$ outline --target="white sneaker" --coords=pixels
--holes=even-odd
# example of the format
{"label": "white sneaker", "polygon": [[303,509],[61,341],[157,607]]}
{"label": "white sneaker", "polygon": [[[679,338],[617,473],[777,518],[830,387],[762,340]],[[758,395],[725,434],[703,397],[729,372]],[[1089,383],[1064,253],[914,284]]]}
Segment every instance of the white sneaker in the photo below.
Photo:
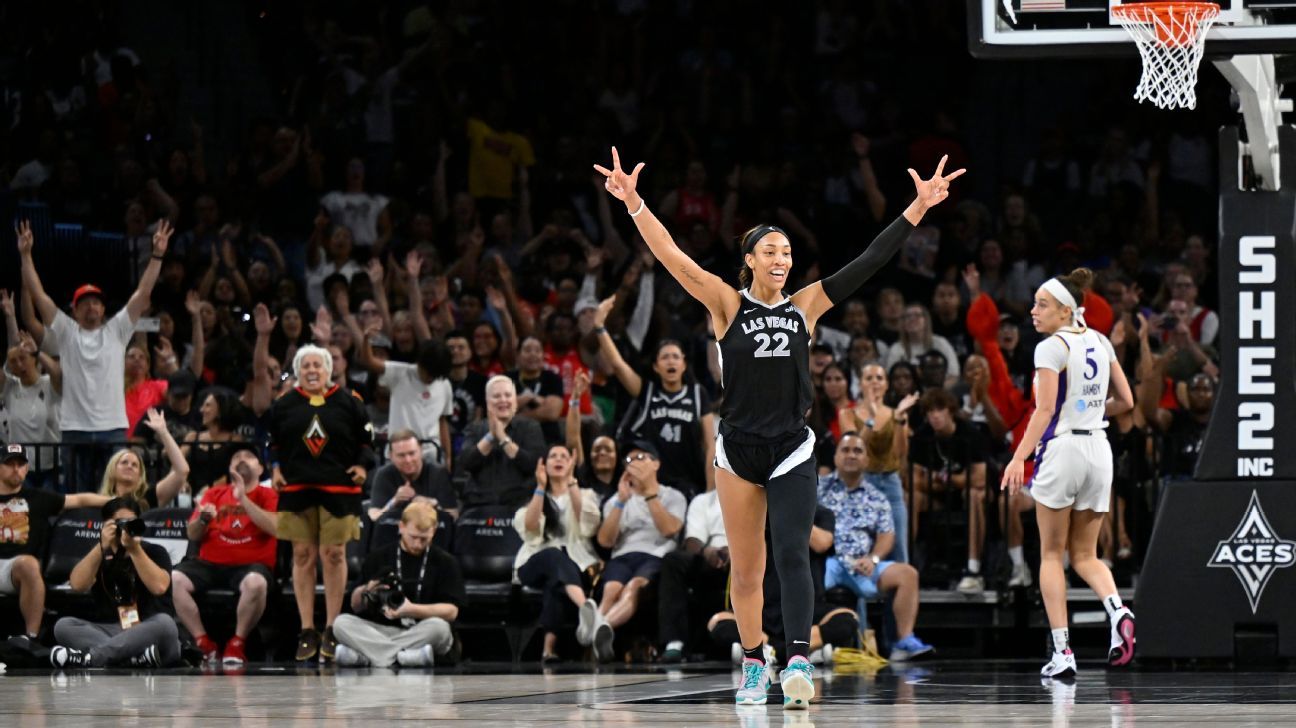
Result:
{"label": "white sneaker", "polygon": [[578,643],[583,646],[589,646],[593,643],[594,633],[597,626],[599,613],[597,603],[592,599],[587,599],[579,609],[579,622],[576,631],[576,638]]}
{"label": "white sneaker", "polygon": [[1050,661],[1041,670],[1041,676],[1046,678],[1065,679],[1075,677],[1077,670],[1077,666],[1073,652],[1068,648],[1064,653],[1054,652]]}
{"label": "white sneaker", "polygon": [[1111,639],[1109,653],[1109,666],[1120,667],[1127,665],[1131,662],[1134,655],[1135,641],[1135,619],[1133,613],[1127,607],[1123,607],[1112,621],[1111,628]]}
{"label": "white sneaker", "polygon": [[367,657],[358,651],[344,644],[339,643],[335,652],[335,661],[339,666],[350,667],[358,667],[369,666],[370,662]]}
{"label": "white sneaker", "polygon": [[810,664],[832,666],[833,653],[834,649],[832,645],[825,643],[822,647],[811,652],[809,656]]}
{"label": "white sneaker", "polygon": [[610,662],[614,656],[613,644],[615,636],[614,630],[601,614],[597,614],[597,620],[593,635],[593,643],[595,658],[599,663]]}
{"label": "white sneaker", "polygon": [[982,593],[985,588],[984,578],[978,574],[966,574],[959,582],[956,588],[958,592],[967,595],[973,595]]}
{"label": "white sneaker", "polygon": [[434,663],[434,654],[431,645],[425,645],[420,648],[413,648],[401,650],[397,655],[396,660],[399,665],[403,667],[431,667]]}
{"label": "white sneaker", "polygon": [[1007,584],[1008,588],[1023,588],[1030,587],[1033,583],[1033,578],[1029,566],[1025,563],[1013,565],[1011,577]]}
{"label": "white sneaker", "polygon": [[808,709],[809,705],[815,694],[815,690],[813,682],[813,666],[803,658],[798,657],[790,660],[788,666],[780,674],[780,683],[784,700],[784,709],[801,710]]}

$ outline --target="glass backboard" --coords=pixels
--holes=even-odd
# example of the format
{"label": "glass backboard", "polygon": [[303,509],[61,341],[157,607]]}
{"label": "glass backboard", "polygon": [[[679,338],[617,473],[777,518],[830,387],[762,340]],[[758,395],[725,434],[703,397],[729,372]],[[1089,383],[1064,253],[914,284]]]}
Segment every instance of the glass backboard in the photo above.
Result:
{"label": "glass backboard", "polygon": [[[1080,57],[1138,55],[1130,36],[1111,18],[1111,7],[1120,4],[1119,0],[969,0],[969,49],[974,57],[985,58]],[[1296,53],[1296,0],[1219,0],[1220,10],[1219,19],[1208,35],[1205,51],[1208,58],[1241,54],[1269,54]]]}

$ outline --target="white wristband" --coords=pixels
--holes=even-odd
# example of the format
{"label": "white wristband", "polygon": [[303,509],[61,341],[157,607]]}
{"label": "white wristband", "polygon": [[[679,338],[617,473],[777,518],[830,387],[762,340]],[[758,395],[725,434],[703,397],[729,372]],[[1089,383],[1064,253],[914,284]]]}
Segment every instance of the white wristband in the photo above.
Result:
{"label": "white wristband", "polygon": [[641,197],[641,204],[638,209],[634,212],[628,213],[632,217],[636,217],[641,214],[644,210],[646,206],[646,202]]}

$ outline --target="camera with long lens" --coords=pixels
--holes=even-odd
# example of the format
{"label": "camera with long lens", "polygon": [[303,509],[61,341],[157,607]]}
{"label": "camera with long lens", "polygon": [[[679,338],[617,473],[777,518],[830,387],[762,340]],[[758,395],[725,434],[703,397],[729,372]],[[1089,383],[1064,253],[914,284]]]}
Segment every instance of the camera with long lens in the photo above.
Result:
{"label": "camera with long lens", "polygon": [[119,535],[128,534],[135,538],[140,538],[145,534],[146,528],[145,522],[140,518],[136,517],[127,519],[116,519],[116,523]]}
{"label": "camera with long lens", "polygon": [[389,568],[380,574],[377,579],[378,584],[372,589],[364,592],[362,596],[362,605],[365,611],[373,614],[382,615],[384,608],[395,610],[405,603],[406,598],[401,589],[400,581],[394,569]]}

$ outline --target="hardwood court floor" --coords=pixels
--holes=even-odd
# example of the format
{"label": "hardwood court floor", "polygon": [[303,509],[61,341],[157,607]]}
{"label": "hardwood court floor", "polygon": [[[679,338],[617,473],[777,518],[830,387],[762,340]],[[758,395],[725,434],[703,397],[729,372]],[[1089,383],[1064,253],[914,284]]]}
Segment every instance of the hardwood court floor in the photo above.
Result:
{"label": "hardwood court floor", "polygon": [[255,665],[239,676],[182,669],[145,672],[99,670],[65,674],[26,670],[0,676],[0,726],[67,728],[108,725],[173,726],[365,725],[374,728],[418,722],[464,726],[732,726],[743,728],[858,725],[909,726],[964,724],[992,726],[1296,725],[1296,672],[1201,672],[1141,671],[1109,673],[1099,664],[1083,664],[1074,685],[1041,684],[1035,663],[946,661],[905,668],[890,666],[874,675],[817,672],[818,700],[808,712],[783,711],[776,686],[767,707],[736,709],[731,702],[736,676],[726,665],[712,664],[677,670],[610,668],[594,671],[578,664],[542,672],[537,666],[475,665],[418,671],[305,669],[276,665]]}

